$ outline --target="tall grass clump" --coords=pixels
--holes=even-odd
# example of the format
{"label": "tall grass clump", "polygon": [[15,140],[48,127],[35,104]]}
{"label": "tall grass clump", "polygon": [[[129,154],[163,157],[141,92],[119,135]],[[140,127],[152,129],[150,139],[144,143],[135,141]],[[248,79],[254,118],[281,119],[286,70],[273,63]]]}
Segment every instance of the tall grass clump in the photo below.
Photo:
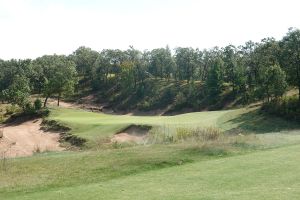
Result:
{"label": "tall grass clump", "polygon": [[231,134],[214,127],[182,127],[162,126],[153,128],[149,133],[147,144],[174,144],[183,145],[187,147],[188,149],[191,148],[198,152],[202,154],[216,156],[221,156],[229,154],[235,152],[250,151],[254,150],[258,148],[263,148],[260,144],[259,139],[253,134],[245,134],[239,133]]}
{"label": "tall grass clump", "polygon": [[217,128],[211,127],[200,128],[200,127],[193,128],[187,127],[177,127],[163,126],[159,126],[161,127],[156,127],[152,129],[149,133],[148,142],[151,143],[167,144],[170,143],[179,143],[189,141],[195,141],[199,142],[214,141],[218,140],[223,134],[221,130]]}

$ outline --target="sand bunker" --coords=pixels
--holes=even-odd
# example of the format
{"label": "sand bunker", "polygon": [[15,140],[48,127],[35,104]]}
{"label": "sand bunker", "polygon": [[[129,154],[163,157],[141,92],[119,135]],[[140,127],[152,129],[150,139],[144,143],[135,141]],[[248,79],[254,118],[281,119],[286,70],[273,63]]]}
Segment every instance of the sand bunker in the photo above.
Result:
{"label": "sand bunker", "polygon": [[141,143],[145,141],[148,135],[148,133],[151,127],[146,126],[142,126],[132,125],[131,126],[127,128],[119,133],[116,134],[112,137],[111,142],[117,142],[122,143],[126,142]]}
{"label": "sand bunker", "polygon": [[16,157],[29,156],[36,152],[51,151],[61,151],[65,149],[60,146],[59,139],[60,137],[58,133],[47,132],[40,130],[42,119],[34,120],[25,122],[21,124],[15,125],[7,125],[0,128],[4,135],[0,139],[0,157]]}

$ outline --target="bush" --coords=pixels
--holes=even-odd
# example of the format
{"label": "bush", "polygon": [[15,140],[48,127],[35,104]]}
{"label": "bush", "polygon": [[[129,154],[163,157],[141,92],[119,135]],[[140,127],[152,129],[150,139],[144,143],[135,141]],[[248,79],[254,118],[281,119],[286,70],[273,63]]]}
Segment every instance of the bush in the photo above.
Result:
{"label": "bush", "polygon": [[34,103],[34,109],[37,111],[41,109],[42,107],[42,102],[39,98],[35,100]]}
{"label": "bush", "polygon": [[35,109],[33,105],[32,104],[28,102],[27,104],[26,102],[24,109],[24,113],[29,114],[34,114],[35,113]]}

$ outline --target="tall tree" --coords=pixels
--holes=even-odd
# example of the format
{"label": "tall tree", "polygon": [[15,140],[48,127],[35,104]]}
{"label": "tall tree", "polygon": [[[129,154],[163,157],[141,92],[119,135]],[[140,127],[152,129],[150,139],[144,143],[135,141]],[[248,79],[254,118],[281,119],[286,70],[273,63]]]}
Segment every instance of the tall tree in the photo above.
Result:
{"label": "tall tree", "polygon": [[284,37],[280,43],[282,50],[281,65],[285,67],[283,68],[286,72],[287,76],[287,79],[291,86],[292,85],[298,87],[299,93],[299,105],[300,103],[300,29],[290,28],[288,32],[285,37]]}
{"label": "tall tree", "polygon": [[196,68],[197,67],[196,65],[197,55],[194,49],[192,48],[180,48],[180,47],[175,49],[175,57],[177,68],[177,75],[179,80],[186,80],[189,82],[194,77]]}
{"label": "tall tree", "polygon": [[74,91],[74,87],[78,80],[77,76],[76,67],[75,63],[69,59],[65,56],[55,55],[45,56],[36,59],[33,63],[34,68],[41,68],[43,71],[43,79],[41,82],[42,88],[42,92],[45,98],[44,107],[46,106],[48,98],[53,95],[57,95],[58,105],[59,105],[60,98],[64,95],[69,95]]}
{"label": "tall tree", "polygon": [[208,76],[206,81],[206,85],[210,99],[214,102],[216,102],[218,98],[222,91],[222,84],[223,80],[222,78],[221,69],[222,69],[224,64],[221,58],[216,58],[216,59],[213,64],[209,71]]}
{"label": "tall tree", "polygon": [[74,61],[76,65],[76,69],[78,73],[78,75],[82,77],[82,79],[81,79],[83,83],[87,83],[92,79],[93,73],[94,64],[99,54],[97,51],[92,50],[92,49],[87,47],[81,46],[70,56],[73,61]]}
{"label": "tall tree", "polygon": [[275,98],[281,97],[283,95],[287,88],[286,76],[285,72],[281,69],[279,65],[275,65],[268,68],[265,75],[265,80],[263,86],[262,86],[267,96],[267,97],[269,103],[270,98],[274,97]]}
{"label": "tall tree", "polygon": [[238,57],[236,48],[232,45],[227,45],[223,50],[223,56],[225,76],[225,81],[231,83],[233,92],[236,92],[237,88],[236,88],[238,83],[237,82],[237,81],[239,74],[237,74],[237,67]]}
{"label": "tall tree", "polygon": [[151,52],[150,63],[149,68],[149,72],[156,77],[164,78],[168,78],[169,79],[174,69],[174,62],[171,53],[170,49],[168,47],[166,48],[153,49]]}
{"label": "tall tree", "polygon": [[16,75],[13,79],[11,85],[6,89],[2,91],[4,98],[9,102],[13,104],[15,104],[19,106],[25,110],[26,105],[29,101],[30,89],[29,83],[29,79],[24,76]]}

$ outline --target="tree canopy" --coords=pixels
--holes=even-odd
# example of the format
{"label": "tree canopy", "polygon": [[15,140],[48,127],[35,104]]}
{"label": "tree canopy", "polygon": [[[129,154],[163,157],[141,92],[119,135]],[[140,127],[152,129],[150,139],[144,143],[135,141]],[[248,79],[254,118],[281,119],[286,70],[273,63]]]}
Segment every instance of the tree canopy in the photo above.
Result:
{"label": "tree canopy", "polygon": [[[130,96],[143,97],[146,89],[150,87],[148,80],[166,80],[166,82],[177,82],[179,91],[180,84],[190,84],[188,94],[177,94],[178,99],[190,99],[190,101],[201,102],[204,98],[209,98],[211,102],[216,102],[222,92],[232,93],[233,98],[242,98],[243,103],[282,97],[289,86],[298,88],[300,97],[300,29],[291,28],[280,41],[273,38],[265,38],[256,43],[251,41],[239,46],[229,45],[221,48],[217,47],[202,50],[189,47],[178,47],[172,50],[168,47],[141,51],[130,46],[127,50],[111,49],[104,49],[98,52],[87,47],[81,46],[70,55],[45,55],[32,60],[27,59],[21,60],[0,60],[0,96],[1,100],[24,106],[30,94],[42,94],[45,98],[45,106],[49,97],[57,97],[58,103],[61,97],[72,94],[75,88],[79,92],[84,90],[105,91],[118,91],[118,96],[126,99]],[[170,89],[166,98],[175,99],[176,94]],[[206,86],[202,88],[201,95],[190,95],[200,90],[199,83]]]}

